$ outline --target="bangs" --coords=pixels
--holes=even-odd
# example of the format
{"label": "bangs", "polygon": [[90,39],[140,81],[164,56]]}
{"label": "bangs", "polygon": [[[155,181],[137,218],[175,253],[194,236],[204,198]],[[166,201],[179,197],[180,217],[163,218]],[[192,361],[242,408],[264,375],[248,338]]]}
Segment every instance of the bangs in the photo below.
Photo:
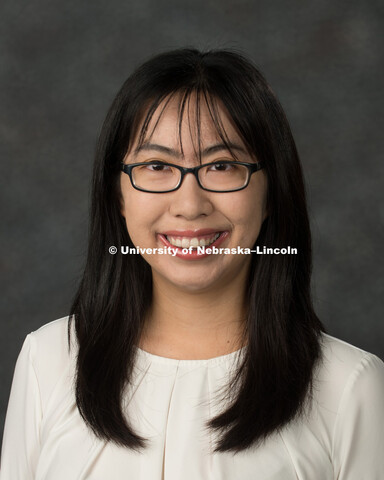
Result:
{"label": "bangs", "polygon": [[[223,103],[219,106],[220,99],[203,88],[187,88],[161,95],[149,101],[135,120],[131,140],[137,139],[136,149],[142,147],[145,142],[151,139],[161,119],[169,104],[172,100],[177,99],[178,103],[177,107],[178,113],[178,134],[181,153],[184,156],[182,136],[182,125],[186,118],[188,120],[189,130],[195,154],[201,164],[202,150],[202,124],[201,120],[202,102],[207,108],[210,120],[218,136],[227,149],[235,160],[239,160],[231,145],[231,141],[226,131],[222,120],[223,110],[232,124],[233,124],[248,153],[253,157],[250,151],[248,143],[241,134],[238,127]],[[158,116],[155,123],[151,129],[148,129],[152,119],[158,111]],[[130,144],[127,150],[128,151],[134,146]]]}

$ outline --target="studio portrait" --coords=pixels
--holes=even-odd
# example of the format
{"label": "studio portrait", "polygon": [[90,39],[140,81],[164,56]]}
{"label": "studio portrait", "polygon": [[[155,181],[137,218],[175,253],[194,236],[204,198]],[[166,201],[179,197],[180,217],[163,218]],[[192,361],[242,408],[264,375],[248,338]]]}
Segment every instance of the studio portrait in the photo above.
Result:
{"label": "studio portrait", "polygon": [[0,464],[0,480],[384,480],[384,431],[383,222],[382,49],[380,34],[383,10],[378,4],[252,2],[195,4],[120,2],[67,3],[17,0],[3,3],[1,91],[3,254],[2,265],[1,376],[2,442]]}

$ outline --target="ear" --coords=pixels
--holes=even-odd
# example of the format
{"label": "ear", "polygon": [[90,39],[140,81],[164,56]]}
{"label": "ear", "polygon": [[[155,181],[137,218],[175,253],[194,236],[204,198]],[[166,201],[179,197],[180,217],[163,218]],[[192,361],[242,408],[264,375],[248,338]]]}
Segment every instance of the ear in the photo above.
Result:
{"label": "ear", "polygon": [[263,222],[269,217],[271,212],[270,213],[270,209],[268,197],[264,199],[263,211],[264,210],[263,214],[263,218],[262,220]]}
{"label": "ear", "polygon": [[125,220],[125,206],[124,199],[121,193],[120,192],[119,199],[119,207],[120,213]]}

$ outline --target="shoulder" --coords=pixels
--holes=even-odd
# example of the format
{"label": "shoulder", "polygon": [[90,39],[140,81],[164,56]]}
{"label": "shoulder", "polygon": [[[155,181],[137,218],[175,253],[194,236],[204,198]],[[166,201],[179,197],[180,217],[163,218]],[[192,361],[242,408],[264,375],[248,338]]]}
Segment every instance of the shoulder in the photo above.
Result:
{"label": "shoulder", "polygon": [[[37,353],[41,355],[48,355],[53,354],[56,356],[62,354],[64,350],[68,349],[68,334],[69,316],[66,316],[50,322],[31,332],[28,336],[30,337],[30,341],[36,345],[36,347],[40,347]],[[71,336],[74,335],[74,331],[72,327]],[[73,341],[70,343],[74,344]]]}
{"label": "shoulder", "polygon": [[28,359],[34,371],[38,384],[43,408],[48,401],[55,388],[58,384],[73,378],[73,374],[75,362],[77,346],[73,321],[71,327],[71,343],[69,346],[68,337],[68,331],[69,317],[67,316],[48,323],[27,335],[20,356]]}
{"label": "shoulder", "polygon": [[327,334],[323,333],[321,341],[323,357],[323,375],[334,378],[336,381],[340,381],[349,379],[351,375],[355,375],[364,370],[377,370],[380,372],[384,367],[383,361],[375,355],[344,341]]}
{"label": "shoulder", "polygon": [[338,412],[343,405],[361,400],[363,395],[371,394],[373,397],[384,398],[384,364],[382,360],[375,355],[337,338],[323,333],[321,338],[322,352],[323,355],[316,374],[314,388],[320,404],[325,406],[334,412]]}
{"label": "shoulder", "polygon": [[312,426],[317,433],[317,437],[328,445],[327,452],[332,461],[335,478],[344,479],[378,478],[384,467],[382,452],[384,447],[384,363],[379,357],[336,338],[324,334],[322,340],[323,350],[323,358],[316,384],[317,414]]}

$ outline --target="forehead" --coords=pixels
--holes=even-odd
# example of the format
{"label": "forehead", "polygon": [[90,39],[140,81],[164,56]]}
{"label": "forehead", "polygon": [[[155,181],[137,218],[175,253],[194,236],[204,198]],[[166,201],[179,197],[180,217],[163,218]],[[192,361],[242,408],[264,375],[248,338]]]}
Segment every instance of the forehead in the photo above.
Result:
{"label": "forehead", "polygon": [[195,93],[185,94],[179,93],[168,97],[159,103],[156,108],[147,107],[141,117],[129,150],[136,149],[147,142],[156,143],[166,146],[179,149],[183,153],[192,149],[196,152],[200,152],[204,148],[217,143],[232,144],[239,144],[245,149],[244,143],[222,102],[218,99],[208,99],[203,95]]}

